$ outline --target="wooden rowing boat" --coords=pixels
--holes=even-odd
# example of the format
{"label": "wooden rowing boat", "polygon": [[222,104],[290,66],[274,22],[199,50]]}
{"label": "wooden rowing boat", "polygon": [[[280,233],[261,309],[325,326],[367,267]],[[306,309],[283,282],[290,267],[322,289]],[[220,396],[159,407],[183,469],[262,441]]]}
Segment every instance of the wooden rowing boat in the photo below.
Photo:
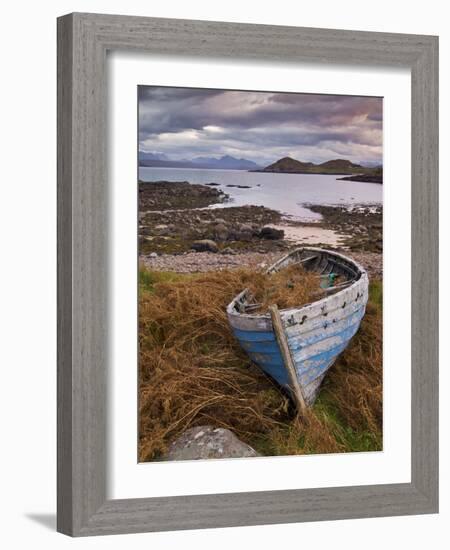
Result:
{"label": "wooden rowing boat", "polygon": [[364,315],[368,297],[368,277],[365,269],[350,258],[335,252],[309,246],[295,250],[282,258],[268,269],[267,273],[273,273],[297,263],[307,270],[317,272],[325,282],[333,280],[335,276],[340,276],[338,284],[329,286],[323,284],[317,301],[295,308],[278,310],[274,306],[269,313],[257,314],[249,290],[245,289],[227,306],[227,315],[234,334],[251,359],[278,383],[293,394],[301,408],[313,405],[326,373],[357,331]]}

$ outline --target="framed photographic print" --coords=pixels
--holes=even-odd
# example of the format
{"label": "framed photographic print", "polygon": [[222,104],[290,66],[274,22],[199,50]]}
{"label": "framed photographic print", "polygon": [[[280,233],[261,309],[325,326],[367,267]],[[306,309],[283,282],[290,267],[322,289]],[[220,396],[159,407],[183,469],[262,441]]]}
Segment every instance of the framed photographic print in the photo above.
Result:
{"label": "framed photographic print", "polygon": [[58,530],[72,536],[261,524],[438,512],[437,371],[437,187],[438,137],[437,37],[86,14],[69,14],[58,21]]}

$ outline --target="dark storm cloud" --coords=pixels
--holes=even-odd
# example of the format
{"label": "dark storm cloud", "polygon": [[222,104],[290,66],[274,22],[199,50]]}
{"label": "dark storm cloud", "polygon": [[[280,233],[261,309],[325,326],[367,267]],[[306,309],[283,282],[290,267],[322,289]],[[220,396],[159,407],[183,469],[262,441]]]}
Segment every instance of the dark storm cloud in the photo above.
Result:
{"label": "dark storm cloud", "polygon": [[139,137],[141,150],[162,152],[174,159],[191,158],[198,155],[215,156],[226,154],[243,156],[257,162],[272,162],[281,156],[290,155],[301,160],[327,160],[338,154],[354,161],[382,161],[382,102],[381,98],[365,97],[283,93],[249,92],[153,87],[140,86],[139,91]]}
{"label": "dark storm cloud", "polygon": [[[169,88],[161,87],[139,86],[138,88],[139,100],[155,100],[162,99],[163,101],[176,100],[186,100],[192,98],[198,98],[200,90],[187,88]],[[204,98],[222,94],[224,92],[220,90],[201,90],[201,97]]]}

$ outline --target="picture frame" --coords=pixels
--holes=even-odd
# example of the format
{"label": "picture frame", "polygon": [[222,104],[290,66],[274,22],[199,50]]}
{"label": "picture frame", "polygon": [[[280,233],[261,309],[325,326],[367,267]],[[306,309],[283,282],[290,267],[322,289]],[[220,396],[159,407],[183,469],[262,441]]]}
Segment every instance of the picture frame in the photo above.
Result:
{"label": "picture frame", "polygon": [[[75,13],[58,18],[58,392],[57,531],[75,536],[269,524],[429,513],[438,512],[438,37],[429,36],[123,16]],[[392,484],[110,500],[107,496],[107,398],[108,330],[108,192],[106,139],[107,100],[106,53],[115,49],[159,54],[226,57],[261,60],[402,67],[411,69],[412,225],[411,372],[411,482]]]}

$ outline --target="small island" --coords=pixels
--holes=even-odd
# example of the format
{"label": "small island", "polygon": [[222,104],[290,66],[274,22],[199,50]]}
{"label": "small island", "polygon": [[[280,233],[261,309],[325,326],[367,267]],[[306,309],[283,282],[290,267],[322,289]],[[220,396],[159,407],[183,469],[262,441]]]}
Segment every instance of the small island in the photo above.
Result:
{"label": "small island", "polygon": [[370,183],[374,183],[383,184],[383,167],[376,167],[370,172],[364,174],[360,174],[352,176],[348,176],[341,178],[337,179],[348,181],[365,182]]}
{"label": "small island", "polygon": [[369,167],[354,163],[346,159],[336,159],[327,161],[320,164],[316,164],[312,162],[304,162],[288,157],[284,157],[264,168],[250,171],[257,172],[295,174],[311,174],[334,175],[349,175],[349,177],[339,178],[344,180],[382,183],[382,167]]}

